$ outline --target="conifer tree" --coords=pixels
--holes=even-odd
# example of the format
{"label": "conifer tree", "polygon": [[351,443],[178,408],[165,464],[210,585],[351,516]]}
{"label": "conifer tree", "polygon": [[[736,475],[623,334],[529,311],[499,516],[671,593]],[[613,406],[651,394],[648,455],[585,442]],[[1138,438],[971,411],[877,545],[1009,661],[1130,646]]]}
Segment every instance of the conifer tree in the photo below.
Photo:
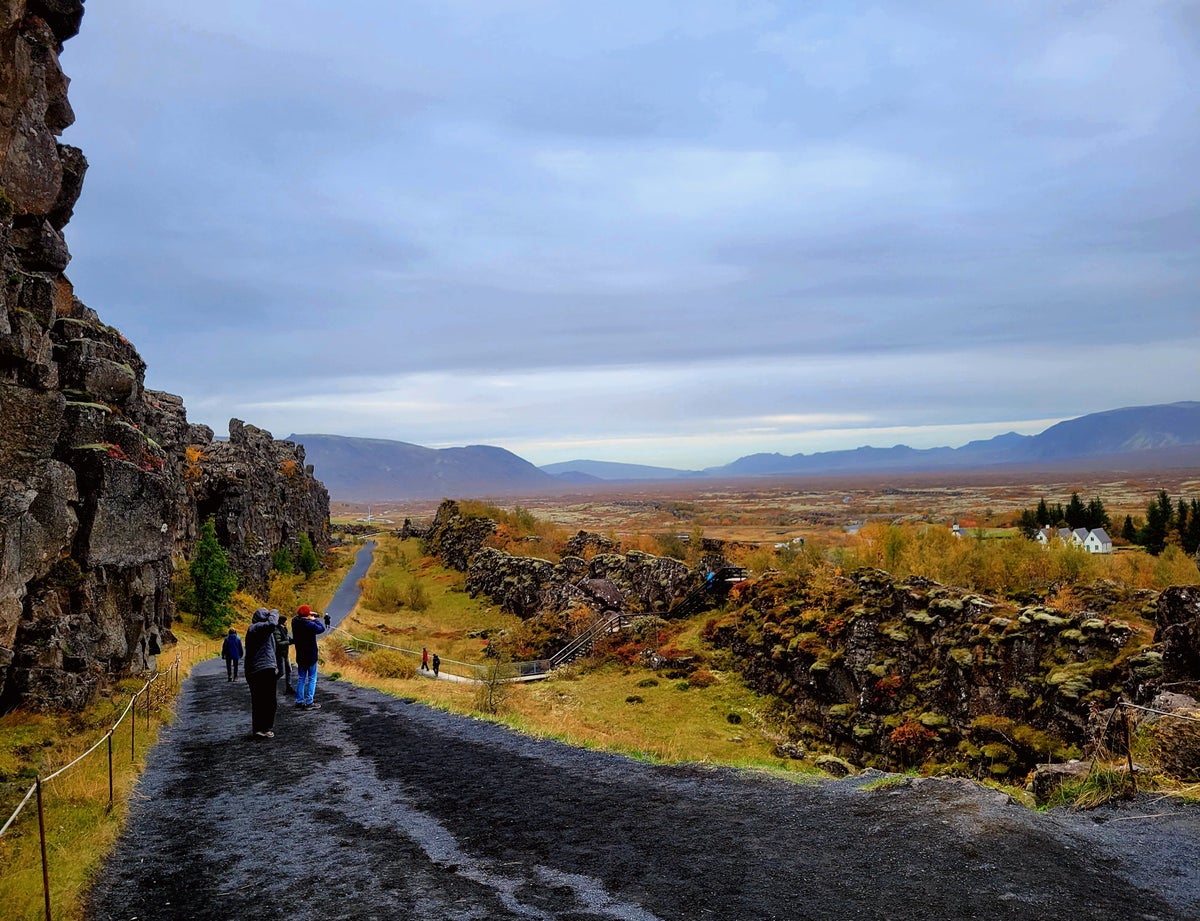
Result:
{"label": "conifer tree", "polygon": [[1127,514],[1122,529],[1121,534],[1122,538],[1132,544],[1137,542],[1138,535],[1131,516]]}
{"label": "conifer tree", "polygon": [[1086,509],[1077,492],[1073,492],[1069,502],[1065,510],[1065,517],[1068,527],[1075,529],[1085,526]]}
{"label": "conifer tree", "polygon": [[298,561],[299,569],[308,577],[314,574],[321,566],[310,539],[307,534],[301,533],[298,539],[299,548]]}
{"label": "conifer tree", "polygon": [[216,636],[226,631],[236,615],[230,601],[237,586],[237,579],[228,562],[227,556],[217,540],[214,521],[210,516],[201,526],[200,539],[189,567],[189,572],[194,592],[195,608],[200,627],[209,635]]}

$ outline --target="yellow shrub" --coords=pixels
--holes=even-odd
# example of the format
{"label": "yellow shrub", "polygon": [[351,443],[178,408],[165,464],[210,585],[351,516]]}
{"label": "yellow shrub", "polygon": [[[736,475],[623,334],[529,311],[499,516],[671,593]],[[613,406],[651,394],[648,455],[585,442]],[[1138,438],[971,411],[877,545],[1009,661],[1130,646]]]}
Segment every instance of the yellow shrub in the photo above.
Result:
{"label": "yellow shrub", "polygon": [[387,678],[408,679],[416,676],[416,662],[398,651],[383,649],[371,653],[362,660],[363,667],[368,671],[380,677]]}

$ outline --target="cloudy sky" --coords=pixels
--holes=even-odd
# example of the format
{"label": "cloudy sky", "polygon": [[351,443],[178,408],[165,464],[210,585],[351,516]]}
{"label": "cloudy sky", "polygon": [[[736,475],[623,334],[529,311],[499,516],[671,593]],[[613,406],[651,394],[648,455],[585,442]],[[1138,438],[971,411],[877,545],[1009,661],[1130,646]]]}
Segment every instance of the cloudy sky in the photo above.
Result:
{"label": "cloudy sky", "polygon": [[148,385],[184,395],[190,417],[224,432],[232,415],[272,430],[391,438],[433,446],[497,443],[539,464],[582,457],[694,468],[761,451],[795,453],[871,444],[954,445],[1010,430],[1031,433],[1084,412],[1200,397],[1200,10],[1194,2],[855,2],[451,0],[107,0],[90,2],[82,30],[62,55],[78,120],[63,139],[84,149],[92,167],[68,234],[76,292],[136,344],[149,365]]}

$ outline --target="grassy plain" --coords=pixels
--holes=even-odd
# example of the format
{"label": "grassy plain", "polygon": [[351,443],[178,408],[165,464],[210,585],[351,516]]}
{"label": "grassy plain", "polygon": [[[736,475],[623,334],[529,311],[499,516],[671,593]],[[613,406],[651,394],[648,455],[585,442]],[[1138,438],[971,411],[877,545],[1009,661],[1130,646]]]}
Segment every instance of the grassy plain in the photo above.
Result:
{"label": "grassy plain", "polygon": [[[570,531],[583,529],[625,537],[671,533],[684,534],[699,526],[706,537],[767,545],[799,537],[834,543],[844,540],[848,525],[872,522],[950,524],[955,521],[970,531],[983,527],[988,538],[1010,532],[1020,509],[1035,507],[1039,499],[1066,505],[1074,491],[1086,502],[1096,495],[1102,499],[1117,532],[1127,513],[1136,520],[1145,516],[1147,504],[1164,488],[1173,497],[1200,497],[1200,469],[1184,468],[1155,471],[1093,471],[1048,467],[1042,469],[782,477],[722,481],[696,480],[599,484],[560,492],[483,498],[505,508],[519,506]],[[429,521],[439,503],[435,500],[393,502],[386,506],[394,520]],[[350,521],[366,512],[367,504],[338,502],[331,507],[336,520]]]}
{"label": "grassy plain", "polygon": [[[787,768],[789,764],[772,752],[781,735],[772,728],[768,702],[746,688],[735,671],[705,670],[713,682],[702,687],[681,678],[670,679],[647,668],[610,661],[560,670],[547,680],[507,685],[505,704],[496,718],[533,735],[664,761],[694,761]],[[418,540],[401,541],[384,536],[358,608],[344,626],[351,635],[418,652],[424,645],[443,657],[482,664],[484,639],[470,634],[491,633],[518,625],[518,618],[500,612],[484,598],[470,599],[463,589],[464,576],[421,554]],[[476,686],[430,680],[426,677],[384,678],[372,672],[369,655],[357,659],[331,648],[332,665],[341,677],[462,713],[478,713]],[[378,586],[414,579],[429,587],[429,604],[423,611],[377,603]],[[671,624],[672,643],[681,649],[700,651],[699,632],[707,615]]]}

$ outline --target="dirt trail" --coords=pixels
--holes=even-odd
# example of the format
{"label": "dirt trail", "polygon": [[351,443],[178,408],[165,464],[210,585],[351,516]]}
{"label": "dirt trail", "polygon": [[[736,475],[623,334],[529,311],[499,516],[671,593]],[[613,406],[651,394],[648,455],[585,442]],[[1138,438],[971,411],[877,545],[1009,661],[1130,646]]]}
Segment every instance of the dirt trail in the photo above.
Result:
{"label": "dirt trail", "polygon": [[[460,919],[1038,919],[1179,919],[1200,917],[1200,811],[1147,803],[1087,816],[1037,816],[967,782],[918,781],[897,789],[866,791],[853,781],[801,784],[724,769],[658,766],[527,738],[493,725],[324,679],[318,689],[320,711],[296,711],[282,700],[274,741],[249,739],[249,696],[244,683],[229,684],[216,661],[202,665],[184,687],[177,718],[150,757],[126,830],[93,891],[89,905],[94,919],[225,919],[263,912],[299,919],[390,919],[415,916]],[[1170,816],[1136,820],[1129,816],[1168,811]]]}

